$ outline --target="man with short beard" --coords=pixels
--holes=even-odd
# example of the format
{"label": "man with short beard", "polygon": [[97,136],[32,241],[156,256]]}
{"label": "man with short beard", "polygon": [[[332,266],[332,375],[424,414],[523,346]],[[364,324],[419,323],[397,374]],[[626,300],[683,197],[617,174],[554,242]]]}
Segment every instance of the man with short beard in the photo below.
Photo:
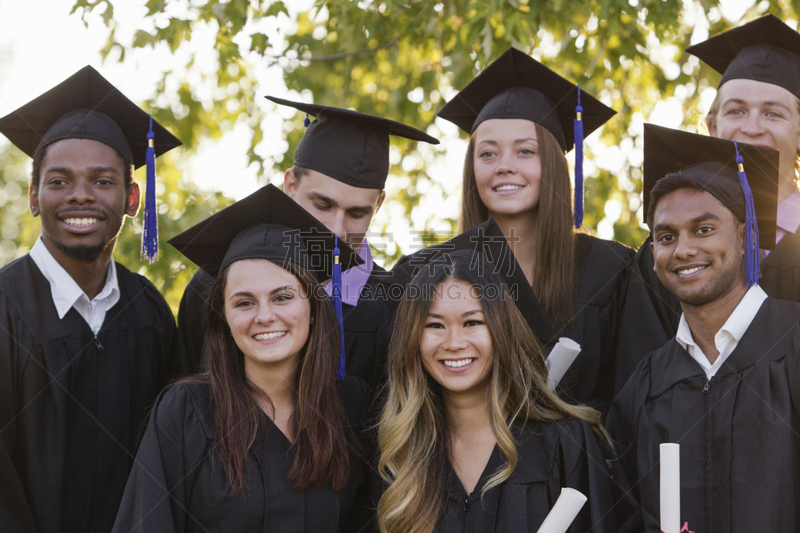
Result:
{"label": "man with short beard", "polygon": [[659,532],[659,443],[680,443],[680,520],[693,532],[797,531],[800,526],[796,506],[800,485],[800,312],[800,304],[771,298],[758,286],[759,234],[764,248],[774,248],[774,220],[778,186],[778,151],[646,125],[644,166],[645,194],[649,201],[648,221],[653,237],[652,250],[658,279],[680,302],[682,311],[676,336],[643,359],[613,403],[606,425],[618,453],[618,481],[629,488],[641,506],[641,516],[631,518],[623,531]]}
{"label": "man with short beard", "polygon": [[29,195],[30,213],[41,218],[41,235],[29,254],[0,269],[0,527],[3,531],[48,532],[106,532],[111,529],[132,463],[141,425],[154,399],[175,370],[173,351],[174,321],[168,305],[150,282],[111,260],[125,216],[136,216],[140,201],[140,189],[133,179],[133,168],[146,164],[149,137],[154,154],[160,154],[181,143],[111,85],[92,68],[87,66],[54,88],[0,120],[0,131],[34,160]]}

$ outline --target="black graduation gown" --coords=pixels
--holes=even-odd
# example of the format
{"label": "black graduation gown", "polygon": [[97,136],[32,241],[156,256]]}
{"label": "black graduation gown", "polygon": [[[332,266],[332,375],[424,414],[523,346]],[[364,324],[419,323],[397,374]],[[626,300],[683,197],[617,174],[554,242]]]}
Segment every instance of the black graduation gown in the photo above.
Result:
{"label": "black graduation gown", "polygon": [[767,298],[735,349],[715,376],[708,382],[702,368],[674,339],[644,359],[614,402],[608,418],[607,426],[619,454],[617,473],[632,487],[641,507],[646,531],[657,533],[659,529],[659,443],[680,443],[681,522],[688,522],[689,529],[698,533],[751,532],[755,531],[786,532],[800,530],[800,419],[800,304]]}
{"label": "black graduation gown", "polygon": [[172,346],[175,330],[173,315],[163,298],[148,280],[116,264],[121,299],[108,313],[97,337],[74,308],[59,320],[48,282],[28,255],[0,269],[0,530],[32,532],[108,532],[112,526],[132,463],[143,420],[152,402],[174,372]]}
{"label": "black graduation gown", "polygon": [[[389,329],[391,314],[385,302],[385,293],[379,289],[375,277],[386,271],[375,265],[373,271],[362,292],[357,306],[343,305],[345,340],[346,370],[348,374],[364,379],[371,388],[382,383],[387,358]],[[187,286],[181,300],[178,317],[179,349],[184,359],[189,361],[193,374],[202,371],[204,363],[203,347],[205,332],[205,319],[207,291],[214,279],[200,268]]]}
{"label": "black graduation gown", "polygon": [[604,455],[588,425],[575,419],[548,423],[527,422],[524,428],[514,427],[518,442],[518,464],[508,480],[486,492],[481,500],[481,491],[486,482],[504,462],[503,455],[496,446],[478,483],[472,493],[468,496],[456,474],[448,464],[450,490],[445,507],[445,515],[437,530],[443,533],[497,533],[536,532],[559,497],[562,487],[574,488],[587,496],[588,500],[568,531],[574,533],[616,531],[612,509],[611,482]]}
{"label": "black graduation gown", "polygon": [[768,295],[777,298],[796,302],[800,302],[800,233],[787,233],[765,259],[761,260],[761,277],[759,283]]}
{"label": "black graduation gown", "polygon": [[[215,456],[213,414],[210,409],[208,384],[198,382],[182,382],[167,388],[157,402],[137,456],[114,527],[113,533],[212,532],[320,532],[367,531],[361,527],[373,516],[362,507],[369,503],[369,478],[365,466],[354,458],[348,488],[338,493],[329,488],[301,491],[293,490],[286,480],[293,458],[292,446],[283,433],[263,417],[268,428],[260,433],[250,452],[245,467],[245,493],[233,495],[224,471]],[[357,378],[348,377],[340,386],[343,401],[354,430],[360,433],[364,415],[366,386]]]}

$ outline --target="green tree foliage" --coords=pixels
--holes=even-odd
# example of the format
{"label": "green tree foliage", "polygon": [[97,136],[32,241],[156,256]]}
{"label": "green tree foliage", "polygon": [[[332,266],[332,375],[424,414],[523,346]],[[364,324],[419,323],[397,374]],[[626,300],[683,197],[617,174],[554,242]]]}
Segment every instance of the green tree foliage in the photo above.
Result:
{"label": "green tree foliage", "polygon": [[[256,66],[281,65],[287,87],[313,97],[314,103],[353,108],[408,123],[438,136],[439,130],[432,122],[439,107],[509,46],[518,46],[620,112],[605,127],[599,142],[587,142],[587,168],[585,225],[613,224],[614,238],[636,247],[646,236],[636,216],[641,204],[641,125],[661,100],[672,99],[683,107],[683,124],[691,130],[702,120],[698,108],[702,90],[718,83],[718,75],[683,52],[697,23],[709,21],[711,36],[731,26],[712,0],[333,0],[319,0],[298,11],[287,2],[263,0],[148,0],[140,28],[131,38],[119,36],[112,0],[74,0],[72,12],[90,25],[99,13],[109,35],[101,54],[108,60],[122,61],[131,48],[153,49],[165,46],[184,61],[185,68],[166,71],[146,107],[154,110],[157,119],[182,139],[190,154],[203,138],[217,138],[240,122],[246,123],[252,132],[250,147],[243,147],[262,180],[268,179],[276,165],[286,169],[303,131],[300,113],[286,130],[289,147],[285,157],[268,158],[258,154],[264,138],[261,108],[253,103],[264,95],[257,91]],[[425,171],[444,157],[445,146],[432,149],[394,138],[392,174],[406,186],[386,203],[392,214],[412,218],[422,191],[443,190]],[[226,203],[219,195],[203,195],[171,165],[160,165],[161,235],[173,235]],[[139,223],[129,224],[119,244],[121,261],[152,278],[174,306],[188,275],[177,254],[162,246],[162,260],[144,267],[138,258]],[[433,242],[455,227],[456,212],[433,212],[425,216],[418,242]],[[785,19],[796,18],[800,0],[766,0],[753,5],[743,17],[749,20],[770,11]],[[200,59],[189,44],[198,33],[213,33],[214,70],[200,66]],[[5,197],[0,195],[4,221],[20,213],[7,207],[24,204],[24,184],[5,181]],[[25,247],[37,231],[26,229],[17,235],[1,226],[2,237]],[[191,79],[214,86],[211,97],[201,96]],[[408,250],[390,248],[387,263]],[[0,253],[9,251],[3,240]]]}

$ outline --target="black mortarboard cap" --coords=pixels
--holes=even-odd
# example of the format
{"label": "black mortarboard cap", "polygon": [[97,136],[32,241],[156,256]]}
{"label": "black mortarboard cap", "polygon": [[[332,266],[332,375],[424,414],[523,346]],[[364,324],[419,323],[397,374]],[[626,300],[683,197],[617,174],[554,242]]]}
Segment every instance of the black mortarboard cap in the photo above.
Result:
{"label": "black mortarboard cap", "polygon": [[338,243],[341,267],[345,269],[363,262],[356,253],[343,242],[337,242],[336,236],[294,201],[273,185],[267,185],[254,193],[211,216],[168,241],[175,248],[209,274],[215,277],[226,267],[236,261],[244,259],[260,259],[291,260],[315,274],[321,282],[332,278],[334,265],[333,252]]}
{"label": "black mortarboard cap", "polygon": [[294,165],[314,170],[346,184],[360,188],[383,189],[389,172],[389,134],[439,145],[438,140],[419,130],[401,123],[351,110],[298,102],[267,96],[272,102],[294,108],[316,118],[307,128],[294,154]]}
{"label": "black mortarboard cap", "polygon": [[[15,145],[32,158],[39,146],[43,147],[63,139],[74,138],[95,140],[104,143],[129,156],[136,168],[145,164],[150,124],[150,116],[130,100],[90,66],[86,66],[56,86],[14,111],[0,119],[0,131]],[[154,146],[156,155],[160,155],[180,145],[180,141],[158,123],[153,122]]]}
{"label": "black mortarboard cap", "polygon": [[[471,133],[482,121],[494,118],[523,118],[540,124],[553,134],[565,151],[571,149],[575,144],[573,129],[578,101],[578,86],[563,78],[528,55],[514,48],[510,48],[488,66],[465,87],[449,102],[438,111],[438,116],[455,124],[461,129]],[[612,117],[615,112],[587,93],[581,92],[582,117],[585,135],[589,135]]]}
{"label": "black mortarboard cap", "polygon": [[725,31],[703,42],[685,49],[688,53],[693,54],[719,72],[723,74],[719,86],[732,79],[749,79],[773,84],[784,88],[796,95],[800,95],[800,34],[787,25],[775,16],[770,14],[736,28]]}
{"label": "black mortarboard cap", "polygon": [[[446,260],[447,255],[466,251],[482,254],[495,273],[499,274],[514,299],[516,304],[536,337],[544,343],[550,343],[554,338],[556,333],[542,309],[537,297],[518,263],[501,230],[492,218],[444,243],[425,248],[406,257],[389,272],[381,276],[381,281],[389,286],[398,285],[405,287],[420,270],[437,261]],[[476,263],[476,268],[483,268],[481,264]]]}
{"label": "black mortarboard cap", "polygon": [[678,173],[688,178],[716,198],[746,224],[745,266],[748,286],[758,282],[758,247],[773,249],[775,245],[779,172],[779,151],[647,124],[644,130],[644,161],[643,165],[644,207],[649,219],[650,194],[657,181],[669,175]]}

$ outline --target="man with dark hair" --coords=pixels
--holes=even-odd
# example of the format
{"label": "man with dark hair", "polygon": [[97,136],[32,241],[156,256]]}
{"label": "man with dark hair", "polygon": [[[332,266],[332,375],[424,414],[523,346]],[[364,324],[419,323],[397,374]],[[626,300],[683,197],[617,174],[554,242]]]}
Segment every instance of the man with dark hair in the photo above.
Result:
{"label": "man with dark hair", "polygon": [[655,270],[663,286],[680,301],[682,312],[675,337],[643,359],[613,403],[606,425],[618,452],[618,478],[622,486],[629,486],[641,506],[641,516],[629,518],[628,528],[638,531],[659,532],[659,444],[680,443],[680,521],[688,523],[687,529],[700,532],[765,531],[796,531],[800,526],[796,506],[800,482],[800,358],[800,304],[771,298],[758,286],[759,238],[766,249],[774,247],[774,221],[778,187],[778,151],[645,125],[644,177]]}
{"label": "man with dark hair", "polygon": [[160,154],[181,143],[156,123],[90,67],[85,68],[21,108],[0,119],[0,131],[34,160],[29,196],[31,214],[41,217],[41,235],[29,254],[0,269],[0,521],[2,531],[74,532],[99,532],[111,530],[133,460],[140,427],[154,399],[176,369],[173,353],[174,322],[170,309],[152,284],[111,259],[125,216],[135,216],[140,203],[140,191],[132,176],[133,167],[146,164],[149,132],[153,153]]}
{"label": "man with dark hair", "polygon": [[[759,284],[770,297],[800,302],[800,192],[797,185],[800,154],[800,34],[773,15],[768,15],[722,33],[688,48],[687,52],[696,56],[722,74],[716,97],[706,118],[710,136],[771,148],[780,151],[780,163],[777,216],[773,223],[777,227],[774,242],[765,247]],[[681,310],[679,301],[660,284],[653,271],[653,259],[648,238],[637,253],[635,273],[631,277],[631,283],[644,285],[650,300],[628,308],[637,311],[624,319],[624,327],[635,339],[634,345],[640,347],[639,354],[621,354],[620,359],[629,363],[622,367],[616,389],[624,385],[625,369],[631,370],[641,355],[660,346],[676,333]],[[631,294],[640,295],[643,291],[632,290]]]}
{"label": "man with dark hair", "polygon": [[[392,316],[378,287],[378,276],[386,272],[373,262],[369,244],[365,238],[372,218],[382,204],[385,194],[383,190],[389,171],[389,135],[437,144],[437,140],[421,131],[390,120],[353,111],[268,97],[273,102],[295,108],[317,119],[310,123],[294,154],[294,165],[284,174],[284,192],[358,253],[364,263],[342,273],[343,316],[347,373],[365,379],[370,386],[375,386],[382,380],[388,340],[387,335]],[[213,279],[199,269],[187,287],[181,301],[178,319],[181,350],[196,372],[203,368],[203,351],[205,294]]]}

